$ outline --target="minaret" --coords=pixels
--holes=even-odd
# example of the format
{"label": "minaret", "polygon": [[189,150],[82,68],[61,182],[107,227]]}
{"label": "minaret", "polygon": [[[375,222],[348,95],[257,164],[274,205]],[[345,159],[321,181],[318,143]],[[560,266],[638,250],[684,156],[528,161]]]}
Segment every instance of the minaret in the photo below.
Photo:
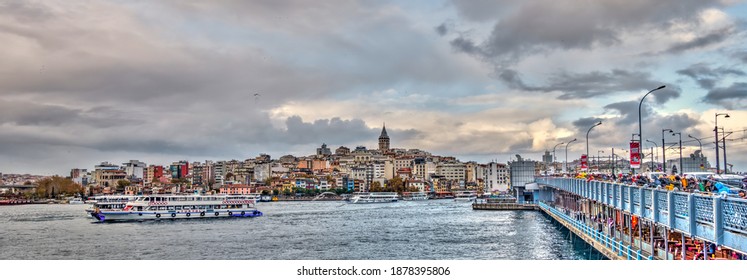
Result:
{"label": "minaret", "polygon": [[390,146],[390,139],[387,134],[386,129],[384,124],[382,131],[378,139],[379,147],[380,152],[385,152],[389,150]]}

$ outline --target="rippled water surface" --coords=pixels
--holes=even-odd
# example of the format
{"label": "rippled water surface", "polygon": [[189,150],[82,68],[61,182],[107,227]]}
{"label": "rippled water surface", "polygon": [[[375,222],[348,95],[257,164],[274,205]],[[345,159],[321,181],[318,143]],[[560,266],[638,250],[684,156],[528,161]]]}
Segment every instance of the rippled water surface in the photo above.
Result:
{"label": "rippled water surface", "polygon": [[581,244],[573,244],[568,237],[568,232],[559,228],[539,212],[523,211],[473,211],[469,204],[445,200],[360,205],[341,202],[289,202],[259,203],[258,208],[266,215],[256,218],[206,219],[100,224],[85,216],[86,205],[29,205],[0,207],[0,259],[157,259],[287,259],[291,260],[314,259],[386,260],[391,259],[476,259],[499,260],[568,259],[588,259],[597,257]]}

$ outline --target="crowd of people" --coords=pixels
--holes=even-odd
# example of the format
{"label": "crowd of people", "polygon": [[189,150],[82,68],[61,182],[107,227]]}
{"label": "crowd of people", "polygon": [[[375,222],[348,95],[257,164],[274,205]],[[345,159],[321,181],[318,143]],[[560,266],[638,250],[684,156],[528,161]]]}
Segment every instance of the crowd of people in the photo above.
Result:
{"label": "crowd of people", "polygon": [[661,189],[665,189],[671,191],[677,191],[709,193],[732,196],[737,196],[740,198],[747,199],[747,176],[742,182],[742,186],[729,186],[710,176],[701,180],[695,176],[681,176],[677,174],[660,174],[653,178],[640,173],[635,175],[629,174],[583,173],[577,173],[575,174],[560,174],[554,176],[570,177],[580,179],[620,183],[645,187]]}

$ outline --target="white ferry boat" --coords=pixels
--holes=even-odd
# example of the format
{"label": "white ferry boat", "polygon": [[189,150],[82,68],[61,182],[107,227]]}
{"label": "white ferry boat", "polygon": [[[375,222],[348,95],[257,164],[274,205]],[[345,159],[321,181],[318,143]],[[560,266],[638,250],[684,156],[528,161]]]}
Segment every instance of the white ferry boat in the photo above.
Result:
{"label": "white ferry boat", "polygon": [[358,192],[353,194],[349,201],[349,202],[354,204],[377,203],[381,203],[398,202],[398,196],[396,192]]}
{"label": "white ferry boat", "polygon": [[88,217],[95,218],[90,215],[97,208],[101,211],[122,211],[125,207],[127,202],[134,200],[138,196],[130,195],[108,195],[104,196],[99,196],[90,198],[86,200],[86,204],[93,204],[90,208],[86,209],[87,215]]}
{"label": "white ferry boat", "polygon": [[426,192],[404,192],[402,196],[402,200],[409,201],[421,201],[428,200],[429,198]]}
{"label": "white ferry boat", "polygon": [[81,197],[75,197],[73,198],[72,198],[68,200],[68,204],[84,204],[84,202]]}
{"label": "white ferry boat", "polygon": [[470,202],[475,201],[477,197],[477,193],[474,191],[458,191],[454,199],[457,202]]}
{"label": "white ferry boat", "polygon": [[90,215],[99,222],[126,221],[135,221],[169,219],[219,218],[226,217],[253,217],[262,216],[262,213],[255,208],[256,201],[256,197],[251,195],[157,195],[155,196],[139,196],[133,201],[129,201],[122,210],[116,211],[115,210],[107,211],[99,209],[95,209]]}

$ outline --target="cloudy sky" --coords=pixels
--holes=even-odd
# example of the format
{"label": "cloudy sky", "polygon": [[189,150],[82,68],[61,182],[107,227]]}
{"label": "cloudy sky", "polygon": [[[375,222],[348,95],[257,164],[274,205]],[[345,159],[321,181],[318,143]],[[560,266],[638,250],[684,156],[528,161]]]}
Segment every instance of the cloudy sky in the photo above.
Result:
{"label": "cloudy sky", "polygon": [[[569,158],[577,158],[585,149],[586,130],[597,121],[604,122],[589,134],[590,154],[624,148],[638,128],[637,104],[645,93],[663,84],[666,88],[651,94],[643,104],[643,137],[661,144],[661,129],[670,128],[682,132],[685,156],[699,147],[688,134],[702,139],[704,151],[714,165],[714,114],[728,112],[732,118],[719,117],[719,125],[731,132],[728,158],[736,170],[747,171],[747,110],[747,2],[732,0],[657,0],[559,1],[555,0],[385,1],[84,1],[0,1],[0,173],[66,174],[70,168],[89,168],[101,161],[121,163],[134,158],[155,165],[184,159],[192,161],[251,158],[265,152],[276,158],[284,154],[309,155],[320,145],[374,148],[382,123],[386,123],[393,147],[418,148],[464,160],[507,162],[514,153],[534,159],[557,144],[579,138],[569,146]],[[562,162],[565,144],[556,150]],[[677,136],[666,135],[667,142],[679,141]]]}

